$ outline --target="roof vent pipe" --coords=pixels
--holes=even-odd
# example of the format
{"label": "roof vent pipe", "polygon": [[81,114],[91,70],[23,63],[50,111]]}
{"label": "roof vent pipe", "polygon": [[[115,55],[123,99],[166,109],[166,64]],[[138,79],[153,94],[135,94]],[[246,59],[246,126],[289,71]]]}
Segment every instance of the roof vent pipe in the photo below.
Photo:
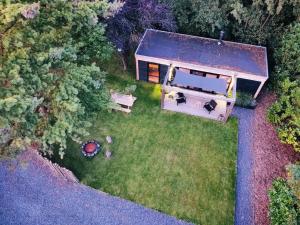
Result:
{"label": "roof vent pipe", "polygon": [[218,41],[218,45],[221,45],[222,44],[222,40],[224,36],[224,34],[225,32],[221,30],[220,33],[219,40]]}

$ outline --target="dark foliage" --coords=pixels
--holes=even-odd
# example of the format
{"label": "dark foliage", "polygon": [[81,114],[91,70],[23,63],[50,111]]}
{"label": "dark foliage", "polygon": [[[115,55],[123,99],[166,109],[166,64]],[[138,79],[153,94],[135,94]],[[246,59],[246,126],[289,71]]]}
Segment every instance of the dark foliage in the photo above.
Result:
{"label": "dark foliage", "polygon": [[169,6],[165,4],[160,3],[156,0],[126,0],[122,8],[113,17],[109,18],[107,22],[108,26],[107,31],[107,35],[111,41],[115,46],[120,54],[124,65],[124,69],[127,69],[126,57],[131,49],[135,48],[145,30],[150,28],[163,30],[170,31],[175,31],[177,27],[176,26],[175,19]]}

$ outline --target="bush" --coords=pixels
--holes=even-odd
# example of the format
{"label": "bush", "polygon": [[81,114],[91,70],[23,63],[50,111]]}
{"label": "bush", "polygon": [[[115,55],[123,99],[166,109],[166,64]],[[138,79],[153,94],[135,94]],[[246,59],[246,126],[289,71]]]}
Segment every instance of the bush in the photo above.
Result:
{"label": "bush", "polygon": [[284,75],[289,77],[293,80],[297,78],[298,75],[299,77],[300,71],[300,47],[299,43],[300,39],[300,23],[296,23],[291,26],[289,26],[287,30],[284,34],[280,43],[279,49],[278,47],[275,52],[275,56],[276,64],[278,65],[276,69],[281,71],[277,71],[276,75],[276,79],[283,74]]}
{"label": "bush", "polygon": [[280,88],[281,92],[279,95],[279,99],[269,108],[268,113],[268,120],[272,123],[277,126],[277,132],[281,142],[292,145],[296,151],[300,151],[300,91],[299,82],[297,81],[291,82],[288,78],[280,83]]}
{"label": "bush", "polygon": [[124,91],[124,94],[130,95],[134,93],[137,87],[136,85],[130,85],[126,86],[126,87]]}
{"label": "bush", "polygon": [[241,107],[254,109],[256,106],[256,102],[253,98],[251,94],[244,92],[237,92],[237,96],[235,104],[236,105]]}
{"label": "bush", "polygon": [[300,83],[299,79],[300,69],[300,47],[299,43],[300,33],[300,23],[295,23],[292,27],[291,25],[285,34],[284,34],[280,43],[280,47],[276,49],[275,55],[277,65],[275,69],[275,75],[272,82],[274,87],[275,88],[279,98],[269,109],[268,114],[268,118],[270,122],[277,126],[277,132],[279,137],[282,142],[293,146],[296,151],[300,151]]}
{"label": "bush", "polygon": [[287,175],[287,179],[288,183],[296,197],[300,200],[300,165],[299,163],[297,164],[291,164],[287,166],[286,165]]}
{"label": "bush", "polygon": [[297,218],[299,215],[299,200],[297,200],[288,184],[284,179],[280,178],[279,178],[273,182],[272,187],[269,192],[269,198],[270,202],[269,209],[269,214],[271,222],[272,225],[296,225],[297,223]]}
{"label": "bush", "polygon": [[107,74],[102,72],[98,74],[98,79],[103,80],[101,81],[97,80],[96,76],[91,85],[88,86],[88,91],[80,92],[79,97],[80,95],[80,100],[85,109],[85,116],[88,117],[93,114],[99,112],[100,110],[107,109],[109,104],[110,104],[110,96],[109,92],[103,84],[105,83],[104,76]]}

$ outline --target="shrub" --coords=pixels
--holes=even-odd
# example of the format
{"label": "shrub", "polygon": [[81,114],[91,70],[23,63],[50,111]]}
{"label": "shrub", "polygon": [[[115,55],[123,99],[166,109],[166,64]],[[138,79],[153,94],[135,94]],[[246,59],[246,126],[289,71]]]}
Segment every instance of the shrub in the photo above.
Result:
{"label": "shrub", "polygon": [[253,98],[251,94],[244,92],[237,92],[237,96],[235,104],[238,106],[246,108],[255,108],[256,106],[256,102]]}
{"label": "shrub", "polygon": [[126,86],[126,87],[124,91],[124,93],[129,95],[134,93],[137,87],[136,85],[130,85]]}
{"label": "shrub", "polygon": [[280,47],[276,49],[275,55],[275,59],[278,66],[276,68],[280,70],[279,73],[276,73],[277,76],[275,78],[277,79],[278,75],[282,75],[282,74],[291,78],[291,79],[295,79],[300,73],[300,47],[299,43],[300,37],[300,23],[296,23],[291,26],[289,26],[287,30],[284,34],[280,43]]}
{"label": "shrub", "polygon": [[276,49],[275,55],[277,65],[275,69],[275,75],[272,82],[278,94],[279,98],[269,109],[268,118],[270,122],[277,126],[277,132],[279,137],[282,142],[293,146],[296,151],[300,151],[300,84],[299,80],[300,68],[300,47],[299,43],[300,33],[300,23],[295,23],[292,27],[291,25],[285,34],[284,34],[280,43],[280,47]]}
{"label": "shrub", "polygon": [[297,164],[288,164],[290,165],[286,166],[287,174],[287,179],[288,183],[296,197],[300,200],[300,165],[299,163]]}
{"label": "shrub", "polygon": [[283,143],[290,144],[293,146],[296,151],[300,151],[300,89],[298,81],[291,82],[287,77],[283,82],[280,83],[280,88],[281,92],[279,95],[279,99],[269,108],[268,113],[268,118],[270,122],[277,126],[277,132],[280,139]]}
{"label": "shrub", "polygon": [[269,214],[271,222],[272,225],[296,225],[297,223],[297,218],[299,215],[299,203],[297,199],[294,195],[291,189],[288,184],[284,179],[280,178],[278,178],[273,182],[272,187],[269,191],[269,198],[270,202],[269,209]]}

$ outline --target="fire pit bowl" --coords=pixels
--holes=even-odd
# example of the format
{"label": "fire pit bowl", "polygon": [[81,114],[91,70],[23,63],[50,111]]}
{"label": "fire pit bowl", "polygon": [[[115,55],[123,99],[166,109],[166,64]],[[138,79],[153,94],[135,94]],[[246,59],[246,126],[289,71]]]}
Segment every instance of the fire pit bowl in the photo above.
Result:
{"label": "fire pit bowl", "polygon": [[87,157],[91,157],[90,158],[94,156],[99,152],[101,151],[101,147],[100,143],[94,140],[90,140],[82,144],[81,148],[82,152],[83,155]]}

